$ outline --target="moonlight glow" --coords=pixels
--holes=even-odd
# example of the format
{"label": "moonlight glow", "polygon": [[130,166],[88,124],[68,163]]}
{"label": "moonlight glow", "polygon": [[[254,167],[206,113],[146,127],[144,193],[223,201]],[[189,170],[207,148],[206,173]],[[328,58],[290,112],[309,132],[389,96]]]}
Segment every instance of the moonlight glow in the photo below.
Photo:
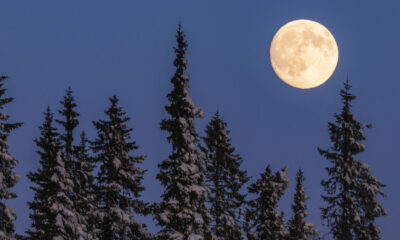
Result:
{"label": "moonlight glow", "polygon": [[281,27],[275,35],[271,43],[270,52],[271,63],[274,70],[279,77],[286,83],[294,87],[302,89],[307,89],[316,87],[327,81],[334,71],[336,67],[338,59],[338,48],[335,40],[332,34],[322,25],[314,21],[308,20],[295,20]]}

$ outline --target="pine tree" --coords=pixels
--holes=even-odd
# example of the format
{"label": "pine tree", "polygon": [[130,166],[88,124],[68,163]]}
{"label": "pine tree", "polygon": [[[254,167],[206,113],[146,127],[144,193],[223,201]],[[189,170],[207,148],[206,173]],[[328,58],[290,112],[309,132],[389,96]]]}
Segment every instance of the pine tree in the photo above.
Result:
{"label": "pine tree", "polygon": [[206,137],[203,138],[207,148],[207,174],[208,184],[211,191],[209,196],[209,200],[211,207],[211,213],[214,219],[212,227],[212,232],[221,240],[243,239],[243,233],[241,224],[239,221],[240,213],[245,202],[246,194],[241,194],[240,191],[243,185],[249,181],[246,171],[240,170],[240,166],[243,161],[240,155],[234,153],[235,149],[230,144],[229,132],[227,129],[227,124],[222,120],[217,112],[206,128]]}
{"label": "pine tree", "polygon": [[[60,124],[64,129],[65,133],[60,136],[60,138],[63,142],[62,148],[63,147],[66,163],[73,165],[72,160],[73,162],[73,156],[74,152],[73,143],[74,139],[73,134],[74,129],[78,126],[79,122],[77,118],[80,114],[74,110],[77,106],[73,97],[71,88],[69,87],[67,90],[63,100],[60,102],[63,107],[59,112],[64,119],[62,120],[56,120],[56,122]],[[72,170],[72,166],[70,167]]]}
{"label": "pine tree", "polygon": [[76,198],[74,202],[74,208],[80,215],[85,217],[84,222],[87,228],[87,232],[91,234],[91,239],[97,239],[98,230],[96,227],[98,218],[98,214],[96,202],[96,187],[94,181],[95,177],[92,173],[95,167],[95,163],[93,158],[89,156],[88,151],[88,146],[89,140],[88,140],[84,131],[81,132],[80,139],[80,144],[74,147],[75,162],[74,167],[74,176],[75,182],[74,187],[74,191]]}
{"label": "pine tree", "polygon": [[139,148],[134,141],[129,141],[132,128],[129,128],[126,124],[130,119],[118,104],[118,99],[115,95],[110,99],[111,105],[105,113],[109,119],[93,122],[98,134],[97,138],[92,144],[92,148],[96,155],[96,162],[100,162],[100,171],[97,178],[98,187],[97,198],[101,218],[99,226],[100,232],[100,239],[104,240],[115,239],[148,239],[151,237],[144,224],[139,223],[135,218],[135,214],[147,214],[147,204],[139,200],[140,194],[145,188],[141,185],[142,178],[145,171],[140,169],[136,165],[142,163],[146,156],[134,156],[129,153]]}
{"label": "pine tree", "polygon": [[206,186],[205,165],[205,155],[198,147],[198,136],[195,130],[195,117],[204,117],[201,109],[195,106],[189,92],[189,76],[185,75],[185,71],[187,67],[187,62],[185,58],[187,49],[187,45],[183,31],[179,23],[176,37],[178,46],[175,49],[176,57],[174,63],[176,71],[171,80],[174,89],[167,95],[170,105],[165,107],[171,118],[162,120],[161,125],[161,129],[169,132],[168,140],[172,145],[172,152],[170,156],[159,165],[160,171],[157,177],[165,188],[162,196],[162,200],[157,206],[155,210],[155,217],[161,229],[158,235],[158,239],[167,240],[199,240],[212,238],[210,228],[212,217],[206,203],[207,196],[210,189]]}
{"label": "pine tree", "polygon": [[261,239],[266,240],[283,240],[287,238],[286,226],[282,211],[280,214],[276,209],[279,201],[289,185],[289,180],[287,176],[287,168],[284,168],[273,175],[270,165],[268,165],[265,171],[257,181],[248,187],[248,193],[256,195],[256,198],[249,201],[246,216],[247,221],[246,228],[247,236],[249,240],[257,240]]}
{"label": "pine tree", "polygon": [[68,193],[72,192],[73,188],[73,183],[68,173],[65,168],[65,164],[62,155],[62,149],[57,130],[53,125],[53,114],[48,107],[45,114],[45,121],[39,128],[41,131],[41,136],[34,141],[39,149],[37,152],[40,157],[40,162],[41,167],[35,172],[30,172],[27,177],[36,185],[30,188],[34,191],[34,200],[28,203],[30,208],[34,212],[29,216],[32,220],[32,226],[34,229],[27,232],[31,239],[51,240],[72,239],[88,239],[85,231],[85,227],[79,223],[78,218],[72,208],[73,204]]}
{"label": "pine tree", "polygon": [[310,237],[318,235],[318,231],[314,227],[314,225],[310,223],[305,221],[305,219],[308,215],[307,208],[305,202],[308,198],[305,192],[304,185],[305,178],[301,169],[299,169],[297,173],[296,180],[296,191],[294,197],[294,204],[292,205],[292,209],[294,214],[291,220],[290,219],[288,225],[289,233],[289,240],[306,240],[310,239]]}
{"label": "pine tree", "polygon": [[[6,200],[12,199],[17,197],[15,193],[11,192],[10,190],[17,182],[20,176],[13,171],[13,170],[19,162],[8,152],[8,145],[7,140],[11,132],[22,125],[22,123],[8,123],[9,116],[4,113],[0,113],[0,239],[14,239],[14,232],[15,226],[13,222],[16,218],[15,212],[5,204]],[[8,78],[4,76],[0,76],[0,109],[3,109],[5,105],[13,101],[14,99],[10,97],[6,98],[2,98],[6,91],[3,87],[3,82]]]}
{"label": "pine tree", "polygon": [[379,239],[380,228],[375,224],[375,219],[386,215],[386,211],[377,201],[378,196],[385,196],[381,189],[384,185],[376,178],[372,174],[368,165],[356,159],[355,155],[365,151],[366,147],[362,142],[366,139],[363,129],[371,126],[360,123],[351,112],[351,103],[356,97],[350,93],[351,86],[350,87],[348,80],[344,83],[344,88],[340,92],[341,99],[343,104],[342,110],[340,114],[334,114],[335,122],[329,122],[329,127],[330,139],[334,145],[328,150],[324,150],[318,149],[321,155],[331,162],[331,166],[326,168],[329,178],[321,182],[326,192],[322,197],[328,206],[322,208],[322,219],[327,222],[335,239],[342,240],[375,240]]}
{"label": "pine tree", "polygon": [[[80,114],[75,111],[76,105],[71,88],[69,87],[62,101],[60,102],[63,107],[59,112],[63,119],[55,121],[62,126],[63,132],[60,136],[62,150],[62,154],[65,164],[66,171],[71,178],[74,186],[72,192],[68,193],[73,204],[72,208],[79,224],[83,225],[86,230],[88,237],[92,239],[96,237],[92,234],[96,231],[93,224],[94,220],[89,219],[89,214],[93,219],[94,215],[95,205],[93,191],[93,177],[92,172],[95,166],[87,154],[87,140],[84,134],[82,137],[80,149],[74,146],[74,135],[73,133],[79,122],[77,118]],[[92,224],[88,223],[91,221]]]}

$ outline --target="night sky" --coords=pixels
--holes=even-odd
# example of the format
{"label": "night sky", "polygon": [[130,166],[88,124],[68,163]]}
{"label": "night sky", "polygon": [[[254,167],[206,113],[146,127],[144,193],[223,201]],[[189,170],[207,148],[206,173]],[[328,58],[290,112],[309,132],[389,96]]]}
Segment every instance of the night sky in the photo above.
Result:
{"label": "night sky", "polygon": [[[308,201],[310,220],[323,232],[327,231],[321,224],[319,207],[323,206],[321,180],[327,176],[324,169],[329,163],[317,153],[317,147],[330,148],[327,124],[341,108],[339,91],[348,75],[356,98],[353,111],[360,121],[373,124],[375,128],[365,131],[368,139],[365,143],[368,149],[357,157],[371,166],[374,175],[388,186],[384,190],[389,197],[379,200],[388,211],[388,216],[378,220],[382,230],[382,240],[398,239],[400,216],[399,146],[400,142],[399,76],[400,36],[400,1],[265,1],[170,1],[3,1],[0,5],[0,73],[10,77],[5,85],[8,89],[7,96],[15,97],[15,101],[5,109],[13,121],[21,121],[25,124],[9,138],[10,151],[20,162],[15,172],[23,176],[14,189],[19,198],[8,203],[17,213],[17,232],[22,233],[30,227],[29,210],[26,202],[31,200],[33,195],[26,174],[38,168],[38,157],[33,139],[39,136],[38,126],[44,121],[42,113],[48,104],[55,112],[68,86],[72,87],[81,115],[78,131],[84,129],[92,140],[96,133],[91,121],[105,118],[104,111],[109,105],[108,98],[114,94],[119,96],[121,105],[132,119],[129,124],[134,130],[132,137],[140,147],[136,154],[147,154],[147,158],[141,166],[149,171],[145,174],[143,200],[157,202],[163,189],[155,177],[158,172],[157,164],[168,156],[171,148],[166,139],[167,134],[159,129],[160,120],[168,116],[163,107],[168,104],[166,97],[172,87],[170,80],[174,72],[173,65],[176,27],[181,20],[189,44],[188,55],[191,94],[196,104],[203,109],[206,118],[196,121],[196,130],[204,136],[204,127],[218,109],[231,131],[232,143],[244,160],[243,167],[255,181],[268,163],[276,170],[288,165],[291,184],[279,206],[290,218],[296,170],[301,167],[305,170],[307,194],[312,198]],[[339,61],[335,72],[325,84],[317,88],[306,90],[296,89],[282,82],[274,73],[269,60],[269,46],[276,31],[284,24],[295,19],[308,19],[316,21],[328,28],[335,37],[339,50]],[[155,232],[151,217],[141,218]]]}

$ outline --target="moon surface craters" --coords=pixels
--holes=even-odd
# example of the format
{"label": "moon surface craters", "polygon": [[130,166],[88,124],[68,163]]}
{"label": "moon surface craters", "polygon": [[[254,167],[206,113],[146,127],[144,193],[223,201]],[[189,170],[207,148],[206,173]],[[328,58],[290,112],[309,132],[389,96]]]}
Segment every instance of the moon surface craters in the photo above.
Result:
{"label": "moon surface craters", "polygon": [[296,20],[285,25],[277,32],[271,44],[270,53],[272,66],[279,77],[285,82],[292,86],[303,89],[315,87],[320,85],[328,79],[336,67],[338,56],[338,52],[336,43],[330,32],[323,26],[316,22],[308,20]]}

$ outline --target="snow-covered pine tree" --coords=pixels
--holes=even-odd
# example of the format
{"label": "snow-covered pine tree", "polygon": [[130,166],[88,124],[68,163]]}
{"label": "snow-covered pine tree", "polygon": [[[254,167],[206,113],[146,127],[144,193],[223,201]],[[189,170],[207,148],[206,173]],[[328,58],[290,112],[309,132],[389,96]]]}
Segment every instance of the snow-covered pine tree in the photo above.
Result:
{"label": "snow-covered pine tree", "polygon": [[248,187],[248,193],[256,195],[256,198],[248,201],[248,208],[246,212],[246,229],[248,240],[285,240],[287,236],[285,220],[282,213],[278,212],[277,209],[278,203],[289,185],[289,180],[287,176],[287,167],[273,174],[270,166],[268,165],[264,173],[261,174],[259,179]]}
{"label": "snow-covered pine tree", "polygon": [[318,231],[315,229],[314,225],[304,220],[308,216],[307,207],[305,203],[307,201],[308,197],[305,192],[304,184],[305,178],[302,169],[299,169],[296,176],[296,189],[294,197],[294,202],[292,206],[293,213],[293,217],[288,222],[288,229],[289,234],[288,239],[291,240],[309,240],[310,237],[318,235]]}
{"label": "snow-covered pine tree", "polygon": [[62,156],[62,149],[57,130],[53,125],[53,114],[48,107],[45,113],[45,121],[39,128],[41,131],[41,136],[34,141],[39,149],[37,152],[40,157],[39,162],[41,166],[36,172],[30,172],[27,177],[36,185],[31,187],[34,192],[34,200],[28,204],[33,213],[29,215],[32,220],[32,230],[27,231],[31,239],[52,240],[75,239],[83,240],[88,239],[85,233],[85,226],[80,224],[75,213],[72,208],[72,202],[68,193],[73,192],[73,183],[65,168],[64,160]]}
{"label": "snow-covered pine tree", "polygon": [[211,206],[210,210],[214,220],[212,226],[212,231],[216,237],[221,240],[237,240],[244,239],[240,217],[245,200],[246,194],[240,193],[242,186],[248,182],[247,171],[239,170],[243,160],[239,154],[234,153],[235,148],[231,146],[229,135],[229,130],[227,130],[227,124],[222,120],[217,112],[206,128],[206,135],[203,139],[206,145],[207,161],[207,181],[210,189],[209,200]]}
{"label": "snow-covered pine tree", "polygon": [[88,151],[88,144],[89,142],[84,131],[82,131],[80,137],[80,144],[74,147],[75,162],[74,163],[74,179],[75,177],[74,192],[76,197],[74,201],[74,208],[81,216],[85,217],[85,223],[87,231],[90,235],[91,239],[98,239],[97,235],[99,231],[96,227],[98,222],[98,214],[96,200],[96,195],[95,176],[93,175],[93,171],[95,167],[95,163],[93,157],[89,156]]}
{"label": "snow-covered pine tree", "polygon": [[204,117],[201,109],[195,106],[189,92],[189,76],[185,75],[185,71],[187,67],[187,62],[185,58],[187,49],[187,43],[180,23],[177,32],[177,47],[175,48],[176,57],[174,61],[174,65],[176,69],[175,73],[171,80],[174,89],[167,95],[170,105],[165,107],[171,118],[162,120],[161,125],[161,129],[169,132],[168,140],[172,145],[172,152],[167,159],[162,161],[159,165],[160,171],[157,176],[161,183],[166,188],[162,194],[162,200],[157,206],[155,210],[155,218],[161,229],[156,237],[160,240],[196,240],[211,239],[212,237],[210,226],[212,219],[209,209],[206,205],[206,200],[210,189],[206,186],[205,165],[205,155],[198,147],[198,136],[195,130],[195,117]]}
{"label": "snow-covered pine tree", "polygon": [[[91,158],[88,157],[87,152],[87,140],[84,134],[84,139],[81,139],[80,149],[74,146],[74,135],[73,133],[79,122],[77,118],[80,114],[75,111],[76,105],[71,89],[70,87],[66,90],[66,94],[61,102],[62,108],[59,112],[62,118],[55,121],[62,126],[63,132],[60,136],[63,157],[66,171],[70,177],[74,185],[72,192],[68,193],[73,204],[72,208],[77,218],[78,223],[84,226],[88,238],[93,239],[96,237],[92,234],[95,232],[95,227],[89,223],[89,214],[93,219],[96,206],[94,201],[93,188],[93,177],[92,172],[95,166]],[[95,220],[91,220],[92,224]]]}
{"label": "snow-covered pine tree", "polygon": [[99,237],[101,240],[118,239],[136,239],[140,240],[152,238],[144,225],[140,223],[135,219],[137,214],[147,214],[148,210],[147,204],[139,200],[140,194],[144,189],[141,182],[143,178],[144,170],[140,169],[137,165],[143,162],[146,156],[137,156],[131,155],[132,151],[139,148],[134,141],[130,141],[132,128],[129,128],[126,123],[130,119],[118,104],[118,99],[115,95],[110,99],[111,105],[105,112],[108,119],[92,122],[97,130],[97,138],[92,144],[92,150],[97,154],[95,157],[96,162],[100,163],[100,171],[97,177],[97,200],[99,204],[100,217],[99,228],[100,232]]}
{"label": "snow-covered pine tree", "polygon": [[77,118],[80,114],[75,111],[77,105],[72,94],[72,90],[69,86],[63,99],[60,103],[63,107],[59,112],[64,119],[55,121],[59,124],[63,126],[64,133],[60,135],[60,139],[62,140],[63,144],[62,143],[63,150],[66,166],[71,165],[70,169],[72,170],[74,149],[73,144],[74,138],[73,133],[74,129],[78,126],[79,122]]}
{"label": "snow-covered pine tree", "polygon": [[348,80],[344,83],[344,88],[340,92],[341,99],[343,104],[342,110],[340,114],[334,114],[335,122],[328,122],[330,137],[333,146],[328,150],[324,150],[318,149],[321,155],[331,162],[331,166],[326,168],[329,178],[321,182],[326,192],[322,197],[328,206],[322,208],[322,219],[326,221],[331,228],[331,232],[335,239],[342,240],[375,240],[379,239],[380,227],[375,223],[375,219],[386,215],[386,210],[378,203],[377,198],[385,195],[381,188],[385,186],[376,178],[372,174],[368,165],[354,158],[354,156],[365,151],[366,148],[362,141],[366,140],[363,130],[366,126],[358,121],[351,112],[351,103],[356,97],[350,93],[351,87]]}
{"label": "snow-covered pine tree", "polygon": [[[20,176],[13,171],[13,170],[19,162],[8,152],[8,145],[7,140],[11,132],[22,125],[22,123],[8,123],[9,116],[4,113],[0,113],[0,239],[10,240],[14,238],[14,229],[15,227],[13,222],[16,218],[16,214],[11,208],[6,205],[5,201],[9,200],[17,197],[15,193],[11,192],[10,190],[17,182]],[[3,88],[4,81],[8,78],[4,76],[0,76],[0,109],[3,109],[5,105],[13,101],[14,99],[10,97],[4,98],[3,96],[7,90]]]}

